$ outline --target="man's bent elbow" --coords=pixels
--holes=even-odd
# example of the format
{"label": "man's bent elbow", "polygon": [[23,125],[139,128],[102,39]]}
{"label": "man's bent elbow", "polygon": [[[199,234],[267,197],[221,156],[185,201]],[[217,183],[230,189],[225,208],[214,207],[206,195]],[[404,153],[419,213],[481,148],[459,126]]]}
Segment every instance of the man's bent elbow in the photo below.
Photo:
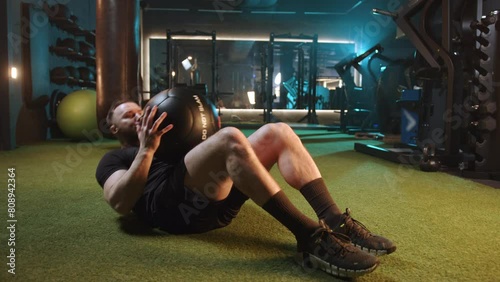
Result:
{"label": "man's bent elbow", "polygon": [[118,201],[113,201],[113,199],[111,198],[106,197],[106,194],[105,197],[106,201],[109,205],[109,206],[119,214],[121,215],[125,215],[129,213],[130,212],[132,208],[127,205],[124,205],[122,202]]}
{"label": "man's bent elbow", "polygon": [[123,215],[128,215],[126,214],[130,213],[131,209],[130,207],[127,207],[119,203],[118,204],[112,205],[111,205],[112,207],[118,214]]}

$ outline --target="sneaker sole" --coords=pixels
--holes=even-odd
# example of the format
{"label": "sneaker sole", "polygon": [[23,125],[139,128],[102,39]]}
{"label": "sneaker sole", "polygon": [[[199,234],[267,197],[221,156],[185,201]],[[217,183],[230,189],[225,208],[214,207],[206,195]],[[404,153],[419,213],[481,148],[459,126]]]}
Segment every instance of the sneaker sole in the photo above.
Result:
{"label": "sneaker sole", "polygon": [[371,249],[352,243],[352,245],[363,251],[379,256],[386,255],[392,253],[396,250],[396,247],[390,248],[392,249],[381,250]]}
{"label": "sneaker sole", "polygon": [[315,256],[311,254],[302,252],[298,252],[295,256],[295,261],[305,270],[312,270],[319,269],[325,272],[334,276],[346,278],[353,278],[357,277],[373,272],[378,266],[378,262],[374,265],[369,268],[356,270],[341,268],[328,263]]}

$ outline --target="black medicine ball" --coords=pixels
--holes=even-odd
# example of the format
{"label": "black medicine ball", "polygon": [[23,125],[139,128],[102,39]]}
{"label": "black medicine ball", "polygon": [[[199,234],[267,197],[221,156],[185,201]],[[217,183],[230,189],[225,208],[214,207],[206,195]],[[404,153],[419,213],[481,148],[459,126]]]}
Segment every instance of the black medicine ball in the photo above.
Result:
{"label": "black medicine ball", "polygon": [[220,126],[216,109],[214,104],[204,96],[189,88],[185,87],[166,89],[152,97],[146,105],[152,107],[156,105],[158,108],[155,118],[156,120],[164,111],[168,115],[159,128],[163,128],[169,124],[173,124],[173,128],[162,136],[160,145],[156,152],[155,156],[169,162],[175,162],[181,159],[187,152],[219,130]]}

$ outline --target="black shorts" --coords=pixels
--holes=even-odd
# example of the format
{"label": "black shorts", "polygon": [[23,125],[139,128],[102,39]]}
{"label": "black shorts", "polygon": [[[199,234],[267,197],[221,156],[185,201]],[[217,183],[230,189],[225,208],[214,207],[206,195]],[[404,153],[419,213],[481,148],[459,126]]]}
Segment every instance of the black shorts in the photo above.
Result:
{"label": "black shorts", "polygon": [[156,194],[159,198],[156,207],[156,211],[153,217],[153,225],[172,234],[179,234],[200,233],[227,226],[237,214],[241,206],[249,198],[234,187],[226,199],[219,201],[211,201],[201,194],[194,191],[184,186],[184,178],[187,170],[184,161],[180,161],[178,165],[174,166],[170,172],[164,187]]}

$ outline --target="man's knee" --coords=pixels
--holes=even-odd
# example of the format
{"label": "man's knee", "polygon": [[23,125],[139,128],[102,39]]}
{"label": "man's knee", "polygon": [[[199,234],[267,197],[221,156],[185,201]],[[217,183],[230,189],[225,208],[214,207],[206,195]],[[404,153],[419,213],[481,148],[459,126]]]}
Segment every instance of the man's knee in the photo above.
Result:
{"label": "man's knee", "polygon": [[275,130],[274,130],[276,134],[282,136],[286,136],[290,134],[294,134],[293,129],[287,124],[283,122],[278,122],[280,123],[275,123]]}
{"label": "man's knee", "polygon": [[250,149],[249,143],[246,137],[239,129],[232,127],[226,127],[218,131],[217,135],[218,140],[222,146],[231,153],[244,154]]}
{"label": "man's knee", "polygon": [[243,133],[238,129],[234,127],[225,127],[221,129],[220,129],[214,137],[221,139],[221,141],[235,142],[239,142],[242,140],[240,139],[245,139],[245,137]]}
{"label": "man's knee", "polygon": [[275,144],[281,144],[283,140],[290,137],[290,134],[293,134],[293,131],[289,125],[280,121],[279,123],[274,123],[266,124],[263,128],[262,132],[259,137],[260,137],[259,143],[264,144],[270,145]]}

